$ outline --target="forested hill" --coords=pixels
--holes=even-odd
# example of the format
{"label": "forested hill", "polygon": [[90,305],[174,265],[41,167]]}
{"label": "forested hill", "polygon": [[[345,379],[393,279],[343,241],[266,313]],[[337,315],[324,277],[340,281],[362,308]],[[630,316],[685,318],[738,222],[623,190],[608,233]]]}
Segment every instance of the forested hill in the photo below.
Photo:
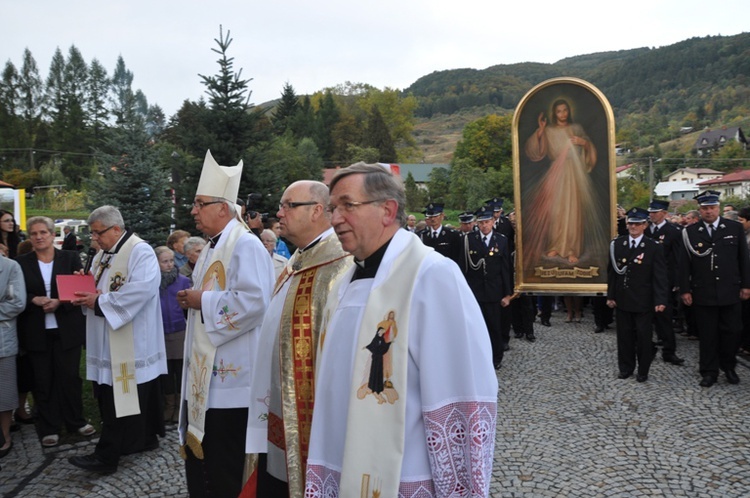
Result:
{"label": "forested hill", "polygon": [[688,121],[690,125],[719,120],[726,121],[750,114],[750,32],[733,36],[713,36],[689,39],[666,47],[637,49],[590,54],[567,58],[551,64],[529,62],[509,65],[497,65],[482,70],[464,69],[438,71],[421,78],[403,91],[412,94],[419,100],[418,116],[428,118],[435,114],[450,114],[473,107],[490,105],[512,110],[529,89],[548,78],[567,76],[581,78],[597,86],[607,97],[618,115],[656,113],[671,120]]}

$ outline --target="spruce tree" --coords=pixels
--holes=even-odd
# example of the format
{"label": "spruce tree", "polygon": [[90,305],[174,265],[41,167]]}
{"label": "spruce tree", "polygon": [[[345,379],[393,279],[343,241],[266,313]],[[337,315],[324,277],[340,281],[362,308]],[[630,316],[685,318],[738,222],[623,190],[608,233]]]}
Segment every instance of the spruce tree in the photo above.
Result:
{"label": "spruce tree", "polygon": [[156,147],[146,131],[142,119],[136,121],[108,130],[103,149],[97,151],[96,156],[100,166],[101,177],[89,185],[90,199],[90,210],[105,204],[116,206],[122,213],[127,229],[132,230],[153,246],[165,243],[172,222],[171,215],[171,199],[168,193],[170,188],[168,173],[159,163],[159,156]]}
{"label": "spruce tree", "polygon": [[391,163],[396,162],[397,158],[394,144],[387,127],[378,108],[373,105],[367,124],[367,133],[364,139],[365,145],[377,149],[380,154],[379,162]]}
{"label": "spruce tree", "polygon": [[272,120],[275,135],[283,135],[289,129],[292,121],[300,106],[298,98],[292,85],[287,82],[282,91],[281,98],[275,108]]}

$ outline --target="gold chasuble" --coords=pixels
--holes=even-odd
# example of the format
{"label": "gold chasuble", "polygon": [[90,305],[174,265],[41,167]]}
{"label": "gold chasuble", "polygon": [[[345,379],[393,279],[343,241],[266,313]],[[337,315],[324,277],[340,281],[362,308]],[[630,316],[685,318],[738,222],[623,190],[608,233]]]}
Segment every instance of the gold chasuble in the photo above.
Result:
{"label": "gold chasuble", "polygon": [[[308,250],[295,252],[284,271],[278,278],[274,291],[274,296],[291,280],[284,302],[274,354],[278,355],[279,370],[272,372],[272,376],[280,376],[281,392],[280,404],[282,413],[268,412],[268,442],[285,452],[290,497],[304,497],[305,476],[315,391],[314,375],[320,328],[323,316],[323,311],[334,281],[351,267],[353,260],[342,248],[335,234],[331,233]],[[270,395],[278,397],[278,392]]]}

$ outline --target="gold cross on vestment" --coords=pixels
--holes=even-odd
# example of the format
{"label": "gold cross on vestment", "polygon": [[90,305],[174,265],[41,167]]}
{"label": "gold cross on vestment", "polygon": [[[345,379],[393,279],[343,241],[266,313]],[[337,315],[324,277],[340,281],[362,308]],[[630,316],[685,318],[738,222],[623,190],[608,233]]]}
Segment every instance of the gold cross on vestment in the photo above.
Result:
{"label": "gold cross on vestment", "polygon": [[127,363],[121,363],[120,367],[120,371],[121,375],[116,377],[115,381],[123,383],[122,387],[122,391],[125,395],[130,392],[129,387],[129,380],[134,380],[135,376],[129,373]]}

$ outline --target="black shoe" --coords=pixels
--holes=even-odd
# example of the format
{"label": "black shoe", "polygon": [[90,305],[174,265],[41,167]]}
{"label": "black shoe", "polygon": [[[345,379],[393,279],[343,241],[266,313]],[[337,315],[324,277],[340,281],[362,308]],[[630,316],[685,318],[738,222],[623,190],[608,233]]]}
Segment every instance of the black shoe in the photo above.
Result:
{"label": "black shoe", "polygon": [[642,383],[648,380],[648,375],[644,375],[638,374],[636,378],[637,382]]}
{"label": "black shoe", "polygon": [[626,379],[632,376],[632,372],[620,372],[618,376],[618,379]]}
{"label": "black shoe", "polygon": [[699,385],[702,387],[711,387],[716,381],[716,377],[715,377],[711,375],[704,375]]}
{"label": "black shoe", "polygon": [[604,327],[600,325],[597,325],[595,329],[594,328],[594,333],[600,333],[604,332]]}
{"label": "black shoe", "polygon": [[685,360],[681,358],[680,358],[674,354],[670,355],[667,355],[663,356],[663,360],[668,363],[670,363],[674,365],[683,365]]}
{"label": "black shoe", "polygon": [[549,327],[551,327],[551,323],[550,323],[549,319],[542,319],[540,322],[542,326]]}
{"label": "black shoe", "polygon": [[114,473],[117,469],[117,465],[108,464],[100,460],[100,458],[95,454],[91,454],[89,455],[69,457],[68,461],[73,465],[82,469],[94,472],[105,473],[105,474]]}
{"label": "black shoe", "polygon": [[494,363],[494,369],[497,371],[501,369],[501,363],[497,362],[499,363]]}
{"label": "black shoe", "polygon": [[13,447],[13,442],[11,441],[9,445],[6,449],[2,450],[0,450],[0,458],[3,458],[9,454]]}
{"label": "black shoe", "polygon": [[510,349],[509,343],[508,345],[507,343],[503,345],[503,351],[509,351]]}
{"label": "black shoe", "polygon": [[740,382],[740,378],[738,376],[735,370],[727,370],[725,373],[727,380],[729,384],[737,384]]}
{"label": "black shoe", "polygon": [[516,332],[515,334],[515,338],[519,339],[524,337],[524,334],[521,332]]}
{"label": "black shoe", "polygon": [[534,334],[532,333],[528,334],[526,336],[527,341],[532,342],[532,343],[536,341],[536,338]]}

